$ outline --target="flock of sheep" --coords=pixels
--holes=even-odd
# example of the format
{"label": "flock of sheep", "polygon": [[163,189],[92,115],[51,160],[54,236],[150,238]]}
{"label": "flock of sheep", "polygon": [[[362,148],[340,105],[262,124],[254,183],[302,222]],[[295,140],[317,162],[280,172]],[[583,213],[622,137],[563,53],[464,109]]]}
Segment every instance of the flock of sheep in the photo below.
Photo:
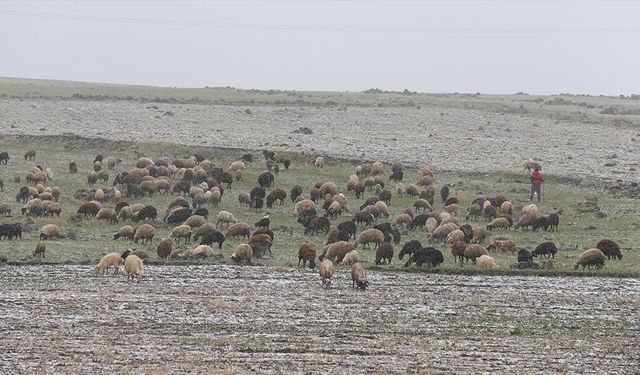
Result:
{"label": "flock of sheep", "polygon": [[[292,211],[306,236],[326,235],[325,245],[318,251],[307,241],[299,246],[298,266],[315,268],[315,259],[320,260],[319,271],[323,286],[329,287],[337,264],[351,265],[352,286],[364,290],[368,285],[366,270],[361,266],[359,248],[375,248],[375,264],[389,264],[394,256],[394,249],[410,231],[425,232],[424,243],[415,239],[404,242],[397,258],[409,257],[404,267],[412,265],[436,267],[444,262],[444,254],[434,245],[449,246],[455,262],[470,261],[480,269],[494,269],[498,266],[490,251],[517,253],[513,268],[540,268],[533,258],[540,256],[553,258],[558,250],[553,242],[543,242],[532,251],[518,247],[509,237],[498,235],[488,238],[489,232],[510,230],[557,231],[561,212],[542,214],[534,203],[518,208],[522,214],[514,221],[515,206],[505,196],[477,197],[466,210],[465,220],[485,220],[486,224],[461,223],[459,201],[447,185],[439,187],[433,172],[425,167],[416,183],[406,183],[402,164],[392,163],[388,172],[381,162],[359,164],[344,184],[344,192],[335,181],[320,182],[308,187],[296,184],[287,190],[275,186],[276,176],[291,167],[291,160],[265,150],[266,169],[257,177],[257,185],[249,191],[238,192],[237,201],[255,212],[286,203],[287,195],[293,204]],[[209,209],[223,205],[223,196],[235,181],[241,181],[254,156],[249,154],[223,168],[198,153],[183,159],[152,159],[138,152],[135,167],[113,175],[112,187],[95,188],[96,182],[107,184],[120,160],[114,157],[98,155],[93,162],[93,170],[87,174],[87,186],[72,192],[80,204],[68,220],[72,222],[90,219],[112,223],[126,223],[113,235],[113,240],[127,239],[135,243],[152,244],[159,227],[166,225],[171,229],[167,237],[158,242],[156,253],[162,259],[195,259],[215,256],[214,243],[220,249],[228,238],[243,239],[247,242],[236,246],[231,259],[240,265],[271,254],[275,237],[268,214],[253,225],[237,219],[231,211],[219,210],[215,216],[215,224],[209,221]],[[34,164],[25,175],[26,186],[19,188],[15,201],[23,203],[21,214],[27,217],[59,217],[63,209],[57,200],[63,192],[54,185],[53,170]],[[144,250],[106,254],[95,269],[100,273],[123,266],[129,277],[141,279],[144,275],[143,261],[148,255]],[[613,241],[605,240],[581,254],[574,267],[601,269],[607,259],[621,259],[620,247]],[[61,237],[60,227],[47,223],[41,229],[33,256],[44,258],[47,240]],[[156,194],[177,194],[161,215],[156,207],[132,201]],[[389,208],[394,196],[410,197],[414,204],[392,218]],[[3,223],[0,227],[0,238],[13,239],[22,238],[21,225]],[[10,205],[0,202],[0,215],[11,215]],[[36,151],[30,148],[24,155],[25,161],[35,161]],[[78,174],[78,163],[69,161],[68,174]],[[312,163],[317,168],[324,168],[325,158],[317,157]],[[200,241],[194,248],[173,248],[182,241],[184,245]],[[0,163],[8,163],[9,154],[1,152]],[[389,189],[392,180],[396,186]]]}

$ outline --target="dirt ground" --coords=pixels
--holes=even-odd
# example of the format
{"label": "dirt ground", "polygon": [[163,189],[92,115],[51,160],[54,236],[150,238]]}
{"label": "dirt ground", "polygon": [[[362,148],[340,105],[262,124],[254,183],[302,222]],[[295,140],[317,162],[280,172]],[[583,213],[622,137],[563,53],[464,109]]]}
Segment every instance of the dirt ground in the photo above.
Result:
{"label": "dirt ground", "polygon": [[207,266],[147,266],[147,277],[140,283],[129,283],[124,276],[95,276],[92,266],[7,266],[0,268],[0,344],[2,373],[141,373],[168,374],[213,372],[316,373],[500,373],[595,373],[637,374],[640,363],[640,281],[632,279],[459,276],[369,272],[370,287],[365,293],[352,289],[348,269],[339,267],[330,290],[321,289],[317,271],[286,268]]}

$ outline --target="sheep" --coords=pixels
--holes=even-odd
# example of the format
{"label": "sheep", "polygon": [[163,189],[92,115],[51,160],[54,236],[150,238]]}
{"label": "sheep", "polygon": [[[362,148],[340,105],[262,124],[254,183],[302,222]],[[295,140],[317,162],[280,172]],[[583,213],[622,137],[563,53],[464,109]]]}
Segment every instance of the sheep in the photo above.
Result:
{"label": "sheep", "polygon": [[355,188],[359,182],[358,176],[356,175],[350,175],[346,184],[346,191],[348,192],[353,191],[356,189]]}
{"label": "sheep", "polygon": [[144,268],[143,263],[141,258],[133,254],[126,257],[124,261],[124,267],[127,274],[127,280],[133,280],[136,276],[140,282],[144,276]]}
{"label": "sheep", "polygon": [[365,269],[357,262],[352,265],[351,271],[352,283],[352,288],[357,288],[361,290],[366,290],[368,283]]}
{"label": "sheep", "polygon": [[453,215],[457,215],[459,207],[458,204],[454,204],[456,203],[445,206],[444,209],[445,211]]}
{"label": "sheep", "polygon": [[481,205],[477,203],[474,203],[469,207],[467,217],[466,215],[466,220],[472,219],[473,220],[477,220],[479,216],[483,213],[483,210]]}
{"label": "sheep", "polygon": [[103,274],[108,273],[108,268],[115,267],[114,274],[117,274],[119,271],[119,266],[124,264],[124,260],[120,254],[114,252],[106,255],[102,258],[98,264],[95,269],[96,273]]}
{"label": "sheep", "polygon": [[319,156],[314,160],[314,166],[317,168],[323,168],[325,163],[325,161],[323,157]]}
{"label": "sheep", "polygon": [[558,229],[559,221],[559,217],[558,213],[550,213],[546,218],[546,222],[543,228],[543,230],[548,231],[546,230],[554,231],[554,229],[557,233]]}
{"label": "sheep", "polygon": [[[453,223],[448,223],[438,226],[428,237],[428,239],[432,241],[443,240],[453,231],[459,228],[458,227],[458,226]],[[462,233],[462,238],[464,238],[464,233]]]}
{"label": "sheep", "polygon": [[138,241],[142,241],[142,244],[151,243],[155,234],[155,228],[150,224],[142,224],[136,228],[133,239],[134,243],[138,244]]}
{"label": "sheep", "polygon": [[118,221],[117,217],[118,215],[114,209],[105,208],[101,208],[98,212],[95,217],[96,220],[103,220],[107,221],[112,224],[117,223]]}
{"label": "sheep", "polygon": [[505,230],[505,231],[509,229],[511,225],[508,219],[507,218],[499,217],[501,218],[496,218],[491,221],[486,227],[487,230],[500,229]]}
{"label": "sheep", "polygon": [[536,205],[534,204],[530,204],[522,207],[521,211],[523,216],[524,215],[531,214],[535,216],[538,212],[538,209]]}
{"label": "sheep", "polygon": [[514,253],[517,249],[515,241],[511,240],[507,240],[491,239],[490,244],[487,248],[487,250],[495,250],[499,252],[504,252],[508,251]]}
{"label": "sheep", "polygon": [[229,227],[230,223],[238,223],[238,221],[234,216],[233,214],[227,211],[220,211],[217,216],[216,227],[217,228],[220,223],[225,224]]}
{"label": "sheep", "polygon": [[157,247],[156,252],[159,258],[167,260],[170,255],[171,255],[172,249],[172,240],[168,238],[169,239],[164,239],[160,241]]}
{"label": "sheep", "polygon": [[41,229],[39,237],[42,241],[43,240],[55,238],[60,238],[60,230],[58,226],[54,224],[47,224],[41,228]]}
{"label": "sheep", "polygon": [[231,258],[236,264],[240,264],[244,263],[251,264],[251,259],[253,256],[253,250],[251,246],[247,244],[241,244],[237,246],[232,255]]}
{"label": "sheep", "polygon": [[183,222],[183,225],[187,225],[192,228],[197,228],[205,224],[206,222],[205,218],[199,215],[192,215]]}
{"label": "sheep", "polygon": [[524,163],[523,164],[523,173],[525,169],[526,171],[527,169],[528,173],[531,173],[531,170],[534,169],[538,168],[540,171],[542,168],[542,166],[538,163],[534,161],[529,161]]}
{"label": "sheep", "polygon": [[129,225],[126,225],[122,227],[114,234],[113,239],[116,240],[122,237],[126,239],[133,240],[133,237],[135,232],[133,227]]}
{"label": "sheep", "polygon": [[432,211],[432,207],[430,203],[425,199],[423,199],[419,198],[415,200],[413,205],[416,210],[416,212],[420,212],[421,208],[425,213],[428,209],[428,211]]}
{"label": "sheep", "polygon": [[168,224],[176,224],[181,223],[188,219],[192,214],[192,209],[185,207],[175,207],[168,212],[164,220]]}
{"label": "sheep", "polygon": [[443,244],[451,244],[456,241],[464,241],[466,237],[464,232],[460,229],[455,229],[448,234],[443,242]]}
{"label": "sheep", "polygon": [[429,217],[426,222],[425,225],[425,229],[428,233],[432,234],[434,231],[438,226],[437,220],[435,218],[431,217]]}
{"label": "sheep", "polygon": [[444,257],[441,251],[431,247],[417,249],[412,253],[410,259],[405,263],[404,267],[407,267],[414,263],[416,264],[416,267],[420,267],[426,263],[431,265],[431,267],[435,267],[440,264],[444,262]]}
{"label": "sheep", "polygon": [[481,256],[477,258],[476,262],[477,266],[479,269],[488,270],[492,270],[496,268],[497,268],[497,263],[496,265],[495,259],[488,255],[481,255]]}
{"label": "sheep", "polygon": [[81,204],[77,211],[78,214],[82,214],[84,218],[92,218],[96,216],[98,212],[102,207],[102,206],[99,202],[93,201],[89,201],[91,202],[86,202]]}
{"label": "sheep", "polygon": [[331,217],[335,218],[342,213],[342,208],[339,201],[333,201],[327,210],[327,215]]}
{"label": "sheep", "polygon": [[286,191],[280,188],[275,188],[277,189],[274,189],[267,195],[266,200],[266,204],[268,208],[272,208],[273,204],[273,203],[277,202],[281,205],[283,205],[287,195]]}
{"label": "sheep", "polygon": [[238,196],[238,200],[241,206],[244,206],[249,207],[251,204],[251,199],[249,193],[245,192],[240,192]]}
{"label": "sheep", "polygon": [[486,248],[480,245],[476,244],[471,244],[467,245],[464,251],[464,256],[467,262],[471,260],[473,264],[476,264],[476,259],[481,256],[484,255],[489,255],[489,254]]}
{"label": "sheep", "polygon": [[622,255],[620,251],[620,248],[618,244],[612,240],[607,239],[603,239],[597,243],[596,248],[602,251],[603,254],[609,259],[613,258],[618,260],[622,259]]}
{"label": "sheep", "polygon": [[188,225],[183,224],[183,225],[176,226],[171,232],[169,236],[172,240],[176,240],[177,243],[179,243],[180,239],[185,239],[185,242],[190,243],[191,239],[192,231],[191,227]]}
{"label": "sheep", "polygon": [[298,263],[298,267],[300,267],[300,262],[302,262],[303,269],[308,261],[309,265],[309,268],[314,269],[315,265],[316,250],[308,243],[304,243],[299,247],[298,254],[299,259]]}
{"label": "sheep", "polygon": [[375,260],[375,265],[384,264],[390,264],[393,257],[394,250],[393,249],[393,245],[387,242],[386,242],[379,245],[376,251]]}
{"label": "sheep", "polygon": [[5,203],[0,203],[0,215],[5,216],[11,216],[11,208],[9,204]]}
{"label": "sheep", "polygon": [[454,258],[454,263],[459,259],[461,264],[462,263],[464,255],[464,251],[467,245],[464,240],[457,240],[452,243],[450,247],[451,249],[452,254]]}
{"label": "sheep", "polygon": [[532,253],[533,257],[537,257],[538,255],[543,256],[554,258],[555,258],[555,254],[557,253],[557,249],[556,245],[552,242],[543,242],[536,247]]}
{"label": "sheep", "polygon": [[36,154],[36,150],[32,149],[28,149],[25,153],[24,156],[24,160],[35,160]]}
{"label": "sheep", "polygon": [[519,249],[518,252],[517,261],[520,262],[532,262],[533,260],[533,256],[532,252],[526,249]]}
{"label": "sheep", "polygon": [[605,262],[605,255],[600,249],[595,248],[584,251],[580,256],[574,267],[574,270],[577,270],[580,265],[584,271],[586,266],[590,270],[592,266],[596,269],[600,269],[604,266]]}
{"label": "sheep", "polygon": [[267,250],[271,256],[272,255],[271,251],[271,247],[274,239],[267,234],[253,234],[249,240],[249,244],[253,251],[254,256],[258,258],[263,258]]}
{"label": "sheep", "polygon": [[479,227],[475,227],[472,229],[473,235],[471,242],[476,244],[481,242],[485,239],[487,235],[487,231],[486,227],[482,226],[477,226]]}
{"label": "sheep", "polygon": [[212,231],[208,231],[204,234],[201,242],[199,243],[202,245],[207,245],[211,246],[214,243],[218,243],[219,247],[220,250],[225,240],[225,235],[218,231],[214,229]]}
{"label": "sheep", "polygon": [[329,181],[330,182],[324,182],[318,189],[318,190],[322,197],[326,196],[328,194],[335,195],[338,193],[338,189],[337,185],[333,182]]}
{"label": "sheep", "polygon": [[503,214],[508,215],[512,215],[513,207],[512,203],[509,201],[504,201],[500,206],[500,212]]}
{"label": "sheep", "polygon": [[45,256],[45,252],[46,246],[44,241],[40,240],[36,243],[35,251],[34,249],[33,256],[38,258],[39,260],[42,256],[43,259]]}
{"label": "sheep", "polygon": [[237,223],[230,226],[224,233],[224,238],[234,237],[241,240],[241,237],[245,237],[249,239],[251,235],[251,228],[248,224],[244,223]]}
{"label": "sheep", "polygon": [[354,249],[345,254],[345,255],[340,263],[340,264],[351,265],[356,264],[359,260],[359,255],[358,251]]}
{"label": "sheep", "polygon": [[399,259],[402,259],[404,255],[409,254],[407,255],[412,255],[415,251],[421,248],[422,248],[422,244],[417,240],[410,240],[404,244],[402,249],[399,254]]}
{"label": "sheep", "polygon": [[325,217],[318,217],[312,219],[306,223],[305,227],[304,234],[318,235],[320,230],[324,230],[326,236],[330,229],[330,224],[329,220]]}
{"label": "sheep", "polygon": [[325,288],[329,288],[331,283],[331,279],[334,273],[334,266],[332,261],[327,259],[324,259],[326,260],[322,261],[319,267],[319,273],[321,278],[322,286]]}
{"label": "sheep", "polygon": [[412,220],[411,216],[405,213],[403,213],[396,216],[393,222],[393,225],[402,227],[406,227],[410,224]]}
{"label": "sheep", "polygon": [[375,207],[378,208],[379,211],[381,216],[388,218],[390,214],[387,206],[383,201],[379,201],[375,202]]}
{"label": "sheep", "polygon": [[358,244],[363,244],[363,248],[368,247],[369,243],[373,243],[375,244],[374,248],[377,248],[380,244],[384,242],[384,235],[381,230],[375,229],[366,229],[360,233],[354,243],[354,247],[357,248]]}
{"label": "sheep", "polygon": [[339,241],[332,244],[326,245],[323,249],[323,253],[317,258],[320,260],[328,259],[332,261],[336,260],[338,264],[343,260],[344,256],[350,251],[354,249],[354,247],[351,243],[344,241]]}

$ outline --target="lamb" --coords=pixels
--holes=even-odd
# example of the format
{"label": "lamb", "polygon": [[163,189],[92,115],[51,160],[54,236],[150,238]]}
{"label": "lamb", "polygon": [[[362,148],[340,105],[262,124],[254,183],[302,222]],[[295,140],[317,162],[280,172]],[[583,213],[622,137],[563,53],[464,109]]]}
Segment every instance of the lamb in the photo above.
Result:
{"label": "lamb", "polygon": [[135,276],[140,281],[144,276],[144,270],[143,263],[141,258],[137,256],[132,254],[132,255],[127,256],[124,262],[124,267],[127,274],[127,279],[133,280]]}
{"label": "lamb", "polygon": [[354,249],[354,247],[351,243],[344,241],[339,241],[330,245],[326,245],[323,249],[323,253],[317,258],[320,260],[328,259],[332,261],[335,259],[339,264],[348,252]]}
{"label": "lamb", "polygon": [[379,245],[376,251],[375,262],[376,265],[383,264],[390,264],[394,254],[393,245],[387,242],[386,242]]}
{"label": "lamb", "polygon": [[158,244],[156,252],[159,258],[167,260],[170,255],[172,251],[172,240],[170,239],[163,239]]}
{"label": "lamb", "polygon": [[236,264],[240,264],[244,263],[251,264],[251,259],[253,256],[253,250],[251,246],[247,244],[241,244],[237,246],[232,255],[231,258]]}
{"label": "lamb", "polygon": [[354,249],[345,254],[345,255],[340,263],[341,264],[351,265],[356,264],[359,260],[359,255],[358,251]]}
{"label": "lamb", "polygon": [[509,229],[511,225],[511,224],[508,219],[503,217],[499,217],[492,220],[486,227],[487,230],[500,229],[505,230],[505,231]]}
{"label": "lamb", "polygon": [[126,225],[122,227],[114,234],[113,239],[116,240],[122,237],[126,239],[133,240],[133,237],[135,232],[133,227],[129,225]]}
{"label": "lamb", "polygon": [[40,240],[36,243],[35,251],[34,249],[33,256],[38,258],[39,260],[42,256],[43,259],[45,256],[45,252],[46,246],[44,241]]}
{"label": "lamb", "polygon": [[54,224],[47,224],[41,228],[40,234],[39,236],[40,240],[43,240],[55,238],[60,238],[60,230],[58,226]]}
{"label": "lamb", "polygon": [[356,287],[361,290],[366,290],[368,283],[365,269],[357,262],[353,264],[351,270],[352,284],[352,288]]}
{"label": "lamb", "polygon": [[476,263],[479,269],[488,270],[492,270],[496,268],[497,268],[497,263],[496,265],[495,259],[488,255],[481,255],[476,261]]}
{"label": "lamb", "polygon": [[124,260],[119,253],[114,252],[108,254],[103,257],[95,269],[96,273],[103,274],[108,273],[108,268],[115,267],[114,274],[118,273],[120,265],[124,264]]}
{"label": "lamb", "polygon": [[237,223],[230,226],[224,234],[224,238],[234,237],[241,240],[241,237],[246,237],[246,239],[249,239],[251,235],[251,228],[248,224],[244,223]]}
{"label": "lamb", "polygon": [[487,250],[495,250],[499,252],[504,252],[508,251],[514,253],[517,249],[515,241],[511,240],[505,240],[491,239],[490,244],[487,248]]}
{"label": "lamb", "polygon": [[590,270],[592,266],[596,269],[600,269],[604,266],[605,262],[605,254],[599,249],[595,248],[593,249],[589,249],[583,252],[580,256],[574,267],[576,271],[580,265],[584,271],[586,266]]}
{"label": "lamb", "polygon": [[325,288],[329,288],[331,283],[331,279],[334,273],[334,267],[333,262],[327,259],[326,259],[320,263],[319,272],[321,278],[322,286]]}
{"label": "lamb", "polygon": [[314,166],[317,168],[323,168],[325,163],[325,161],[323,157],[319,156],[314,161]]}
{"label": "lamb", "polygon": [[606,239],[602,239],[604,240],[599,241],[595,248],[601,250],[604,255],[609,259],[613,258],[618,260],[622,259],[622,255],[620,251],[620,248],[618,244],[612,240]]}
{"label": "lamb", "polygon": [[217,228],[220,223],[227,224],[228,228],[230,223],[238,223],[238,221],[234,216],[233,214],[227,211],[220,211],[217,216],[216,227]]}
{"label": "lamb", "polygon": [[473,264],[476,264],[476,259],[481,256],[484,255],[489,255],[489,254],[486,248],[480,245],[476,244],[471,244],[467,245],[464,251],[464,256],[467,262],[471,260]]}
{"label": "lamb", "polygon": [[381,230],[375,229],[366,229],[360,233],[354,243],[354,247],[357,248],[358,244],[363,244],[363,248],[368,247],[369,243],[374,243],[376,248],[382,243],[384,242],[384,235]]}
{"label": "lamb", "polygon": [[191,227],[188,225],[183,224],[183,225],[176,226],[171,232],[169,236],[172,240],[176,240],[177,243],[179,243],[180,239],[184,239],[186,243],[190,243],[191,239],[192,231]]}
{"label": "lamb", "polygon": [[140,241],[144,244],[147,243],[151,243],[153,238],[155,235],[155,228],[150,224],[142,224],[136,228],[133,239],[136,244]]}
{"label": "lamb", "polygon": [[547,258],[552,257],[550,258],[555,258],[555,254],[557,253],[557,249],[556,245],[552,242],[543,242],[536,247],[532,253],[533,256],[536,257],[539,255],[542,256],[546,256]]}
{"label": "lamb", "polygon": [[301,260],[303,269],[308,261],[309,265],[309,268],[314,269],[315,265],[316,250],[308,243],[303,243],[299,248],[298,255],[299,259],[298,264],[299,268]]}
{"label": "lamb", "polygon": [[456,240],[458,241],[454,241],[451,245],[451,250],[452,254],[454,257],[454,263],[459,259],[461,264],[462,263],[464,255],[464,251],[467,245],[464,241],[460,240]]}
{"label": "lamb", "polygon": [[441,251],[436,249],[432,247],[427,247],[415,250],[409,259],[405,264],[404,267],[407,267],[413,263],[415,263],[416,267],[420,267],[424,264],[430,264],[432,268],[444,262],[444,257]]}

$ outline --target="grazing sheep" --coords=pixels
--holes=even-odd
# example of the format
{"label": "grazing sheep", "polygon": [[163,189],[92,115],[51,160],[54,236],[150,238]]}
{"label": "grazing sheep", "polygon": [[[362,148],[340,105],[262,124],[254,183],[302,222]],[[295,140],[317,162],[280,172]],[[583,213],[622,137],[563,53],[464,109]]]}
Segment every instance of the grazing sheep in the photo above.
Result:
{"label": "grazing sheep", "polygon": [[183,225],[187,225],[192,228],[197,228],[205,224],[207,220],[203,217],[199,215],[192,215],[184,221]]}
{"label": "grazing sheep", "polygon": [[317,258],[320,260],[328,259],[332,261],[336,260],[337,263],[340,263],[348,252],[354,249],[354,247],[351,243],[344,241],[339,241],[332,244],[326,245],[323,249],[323,253]]}
{"label": "grazing sheep", "polygon": [[466,237],[465,233],[460,229],[455,229],[448,234],[443,242],[443,244],[451,244],[456,241],[464,241]]}
{"label": "grazing sheep", "polygon": [[89,201],[91,202],[86,202],[81,204],[77,211],[77,214],[81,214],[85,219],[88,218],[92,218],[96,216],[99,211],[102,207],[102,206],[99,202],[95,201]]}
{"label": "grazing sheep", "polygon": [[244,237],[248,240],[251,235],[251,228],[248,224],[244,223],[237,223],[232,225],[225,231],[224,236],[225,238],[234,237],[240,239]]}
{"label": "grazing sheep", "polygon": [[[445,239],[452,232],[460,228],[456,224],[452,223],[447,223],[439,226],[427,237],[431,241],[436,241],[440,240],[441,241]],[[464,239],[464,233],[460,230],[461,238]]]}
{"label": "grazing sheep", "polygon": [[178,244],[180,241],[180,239],[184,239],[186,243],[190,243],[192,234],[192,230],[190,226],[188,225],[183,224],[183,225],[176,226],[171,232],[169,236],[172,240],[175,240]]}
{"label": "grazing sheep", "polygon": [[124,260],[120,254],[114,252],[108,254],[103,257],[95,269],[96,273],[103,274],[108,273],[108,268],[115,267],[114,274],[117,274],[119,271],[119,266],[124,264]]}
{"label": "grazing sheep", "polygon": [[515,241],[511,240],[507,240],[491,239],[490,244],[487,248],[487,250],[495,250],[499,252],[504,252],[508,251],[514,253],[517,249]]}
{"label": "grazing sheep", "polygon": [[538,163],[534,161],[530,161],[523,163],[524,170],[522,171],[527,170],[528,173],[531,173],[531,170],[534,169],[538,168],[540,171],[542,168],[542,166]]}
{"label": "grazing sheep", "polygon": [[428,209],[428,211],[432,211],[432,207],[430,203],[425,199],[418,198],[420,199],[416,199],[413,205],[416,210],[416,212],[420,212],[421,208],[425,213]]}
{"label": "grazing sheep", "polygon": [[497,263],[496,265],[495,259],[488,255],[481,255],[481,256],[477,258],[476,263],[479,269],[488,270],[492,270],[496,268],[497,268]]}
{"label": "grazing sheep", "polygon": [[156,252],[159,258],[167,260],[170,255],[171,255],[172,249],[172,240],[170,239],[163,239],[158,244]]}
{"label": "grazing sheep", "polygon": [[438,226],[437,220],[435,218],[431,217],[429,217],[426,222],[425,225],[425,231],[428,233],[432,234]]}
{"label": "grazing sheep", "polygon": [[247,264],[252,264],[251,259],[253,256],[253,250],[251,246],[247,244],[241,244],[237,246],[232,255],[231,258],[236,264],[242,264],[243,262]]}
{"label": "grazing sheep", "polygon": [[302,267],[304,268],[308,261],[309,265],[309,268],[314,269],[315,265],[316,250],[308,243],[303,243],[299,248],[298,255],[299,259],[298,263],[298,267],[300,267],[300,263],[302,260]]}
{"label": "grazing sheep", "polygon": [[500,212],[503,214],[508,215],[512,215],[513,207],[512,203],[509,201],[504,201],[500,206]]}
{"label": "grazing sheep", "polygon": [[144,276],[144,268],[142,260],[139,256],[132,254],[127,256],[124,262],[124,267],[127,274],[127,280],[132,280],[137,277],[139,282]]}
{"label": "grazing sheep", "polygon": [[478,220],[479,216],[482,215],[483,211],[482,207],[479,203],[474,203],[469,207],[467,217],[466,215],[466,220],[472,219],[473,220]]}
{"label": "grazing sheep", "polygon": [[181,223],[188,219],[192,214],[192,210],[187,207],[182,207],[178,206],[170,210],[164,219],[165,223],[170,224],[176,224]]}
{"label": "grazing sheep", "polygon": [[319,273],[321,278],[322,286],[326,288],[329,288],[331,283],[331,279],[334,273],[334,267],[333,262],[327,259],[323,260],[325,261],[322,261],[319,267]]}
{"label": "grazing sheep", "polygon": [[487,230],[500,229],[504,230],[505,231],[509,229],[511,225],[511,224],[507,218],[500,217],[492,220],[486,227]]}
{"label": "grazing sheep", "polygon": [[358,251],[354,249],[345,254],[345,255],[342,260],[339,264],[353,265],[359,261],[359,255]]}
{"label": "grazing sheep", "polygon": [[352,284],[352,288],[356,287],[361,290],[366,290],[368,283],[365,269],[357,262],[353,264],[351,270]]}
{"label": "grazing sheep", "polygon": [[323,231],[326,236],[330,229],[330,224],[329,220],[325,217],[318,217],[310,220],[305,226],[304,234],[318,235],[319,231]]}
{"label": "grazing sheep", "polygon": [[54,224],[47,224],[41,228],[41,229],[39,237],[42,241],[43,240],[55,238],[60,238],[60,230],[58,226]]}
{"label": "grazing sheep", "polygon": [[452,243],[450,247],[451,249],[452,254],[454,257],[454,263],[459,259],[461,264],[462,263],[464,255],[464,251],[467,245],[464,240],[457,240]]}
{"label": "grazing sheep", "polygon": [[45,256],[45,252],[46,246],[44,241],[40,240],[36,243],[35,251],[34,249],[33,256],[38,258],[39,260],[42,256],[43,259]]}
{"label": "grazing sheep", "polygon": [[229,227],[230,223],[238,223],[238,221],[234,216],[233,214],[227,211],[220,211],[217,216],[216,227],[217,228],[220,223],[225,224]]}
{"label": "grazing sheep", "polygon": [[518,262],[532,262],[533,260],[533,256],[532,252],[526,249],[520,249],[519,251],[518,249],[518,254],[517,258]]}
{"label": "grazing sheep", "polygon": [[416,251],[421,248],[422,248],[422,244],[417,240],[411,240],[407,242],[406,242],[403,247],[399,254],[399,259],[402,259],[404,255],[411,255]]}
{"label": "grazing sheep", "polygon": [[558,231],[559,219],[560,221],[558,213],[550,213],[546,218],[546,224],[543,229],[546,231],[548,230],[553,231]]}
{"label": "grazing sheep", "polygon": [[534,204],[530,204],[522,207],[522,215],[525,215],[530,214],[536,216],[538,212],[538,209],[536,205]]}
{"label": "grazing sheep", "polygon": [[412,220],[411,216],[405,213],[404,213],[397,215],[393,222],[393,225],[403,227],[408,227]]}
{"label": "grazing sheep", "polygon": [[[213,230],[205,232],[204,233],[202,240],[200,243],[202,245],[206,245],[210,246],[214,243],[218,243],[220,249],[225,240],[225,235],[218,231],[214,229]],[[196,238],[197,240],[197,236],[195,236]],[[248,238],[248,233],[247,236]]]}
{"label": "grazing sheep", "polygon": [[487,231],[486,227],[483,226],[473,227],[472,232],[473,232],[472,243],[479,243],[483,241],[486,237],[488,232]]}
{"label": "grazing sheep", "polygon": [[436,249],[432,247],[427,247],[425,248],[421,248],[414,251],[409,259],[405,264],[404,267],[407,267],[414,263],[416,264],[416,267],[420,267],[424,264],[430,264],[432,268],[444,262],[444,257],[441,251]]}
{"label": "grazing sheep", "polygon": [[101,208],[98,212],[95,217],[96,220],[103,220],[107,221],[112,224],[119,222],[117,217],[118,215],[114,209],[106,208]]}
{"label": "grazing sheep", "polygon": [[390,264],[393,257],[394,252],[393,245],[387,242],[386,242],[379,245],[376,251],[375,262],[376,265],[383,264]]}
{"label": "grazing sheep", "polygon": [[464,251],[464,256],[467,262],[471,260],[473,264],[475,264],[477,258],[483,255],[489,255],[489,254],[486,248],[480,245],[476,244],[470,244],[468,245],[467,245]]}
{"label": "grazing sheep", "polygon": [[314,166],[317,168],[323,168],[325,163],[325,161],[323,157],[319,156],[314,161]]}
{"label": "grazing sheep", "polygon": [[254,234],[250,237],[249,244],[253,251],[254,256],[258,258],[263,258],[267,251],[272,255],[271,248],[273,242],[273,238],[265,233]]}
{"label": "grazing sheep", "polygon": [[532,253],[533,257],[542,256],[554,258],[555,258],[555,254],[557,253],[557,249],[556,245],[552,242],[543,242],[536,247]]}
{"label": "grazing sheep", "polygon": [[377,248],[380,244],[384,242],[384,235],[381,230],[375,229],[366,229],[359,234],[354,244],[354,248],[357,248],[358,245],[362,244],[364,249],[371,243],[375,244],[374,248]]}
{"label": "grazing sheep", "polygon": [[133,237],[135,232],[133,227],[129,225],[124,225],[126,226],[121,227],[114,235],[113,239],[116,240],[122,237],[126,239],[133,240]]}
{"label": "grazing sheep", "polygon": [[348,235],[348,236],[347,240],[352,237],[355,239],[357,230],[357,225],[352,221],[346,221],[339,224],[338,223],[337,229],[344,233]]}
{"label": "grazing sheep", "polygon": [[287,195],[286,191],[280,188],[275,188],[277,189],[274,189],[267,195],[266,200],[266,204],[268,208],[272,208],[273,204],[277,202],[279,202],[280,205],[284,205],[284,199],[285,201]]}
{"label": "grazing sheep", "polygon": [[0,203],[0,215],[5,216],[11,216],[11,208],[9,204],[5,203]]}
{"label": "grazing sheep", "polygon": [[379,211],[381,216],[387,218],[390,216],[389,211],[387,205],[382,201],[378,201],[376,202],[375,203],[375,207],[378,208]]}
{"label": "grazing sheep", "polygon": [[24,155],[24,160],[35,160],[36,154],[36,150],[32,149],[30,149],[26,151]]}
{"label": "grazing sheep", "polygon": [[576,271],[580,265],[584,271],[586,266],[590,270],[592,266],[596,269],[600,269],[604,266],[605,262],[605,254],[599,249],[595,248],[593,249],[589,249],[583,252],[578,259],[574,267]]}
{"label": "grazing sheep", "polygon": [[620,251],[620,248],[618,244],[612,240],[606,239],[602,239],[604,240],[599,241],[596,248],[602,251],[605,256],[609,259],[613,258],[618,260],[622,259],[622,255]]}
{"label": "grazing sheep", "polygon": [[136,228],[133,239],[136,244],[140,241],[144,244],[147,243],[151,243],[153,238],[155,235],[155,228],[150,224],[142,224]]}

